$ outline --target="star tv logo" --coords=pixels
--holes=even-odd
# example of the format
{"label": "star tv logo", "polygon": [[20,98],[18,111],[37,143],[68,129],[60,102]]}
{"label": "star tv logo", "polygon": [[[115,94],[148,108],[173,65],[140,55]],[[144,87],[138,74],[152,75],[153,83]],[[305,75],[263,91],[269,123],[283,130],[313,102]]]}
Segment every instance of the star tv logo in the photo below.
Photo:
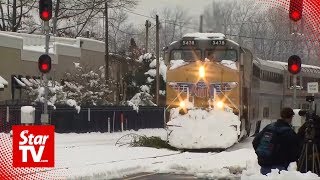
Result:
{"label": "star tv logo", "polygon": [[54,126],[13,126],[12,131],[13,129],[13,167],[54,167]]}

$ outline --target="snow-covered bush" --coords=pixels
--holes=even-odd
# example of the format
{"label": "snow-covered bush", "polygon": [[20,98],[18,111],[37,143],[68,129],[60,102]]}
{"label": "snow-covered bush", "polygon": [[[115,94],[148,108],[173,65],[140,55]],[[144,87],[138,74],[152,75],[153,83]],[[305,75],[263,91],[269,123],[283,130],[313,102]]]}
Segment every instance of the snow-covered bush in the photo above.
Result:
{"label": "snow-covered bush", "polygon": [[[74,71],[65,74],[65,78],[63,82],[63,89],[69,99],[73,99],[80,105],[111,105],[111,100],[110,102],[112,92],[107,83],[104,74],[104,67],[100,67],[99,69],[94,71],[90,68],[86,67],[81,67],[80,65],[76,65]],[[111,81],[108,82],[112,83]]]}
{"label": "snow-covered bush", "polygon": [[[134,94],[132,99],[128,101],[128,105],[133,106],[136,110],[138,105],[139,106],[145,106],[156,105],[154,104],[156,93],[156,79],[155,81],[156,75],[156,57],[150,53],[146,53],[148,54],[141,55],[136,61],[141,63],[141,67],[139,69],[131,79],[130,78],[131,82],[128,82],[130,90],[132,90],[136,91]],[[163,59],[160,59],[160,67],[159,71],[160,75],[160,91],[159,89],[160,99],[165,97],[165,88],[166,74],[167,68],[165,64],[164,63]]]}
{"label": "snow-covered bush", "polygon": [[[75,108],[80,111],[80,105],[106,105],[111,104],[110,98],[111,91],[106,82],[104,75],[104,67],[101,67],[97,70],[93,70],[89,68],[81,67],[79,63],[75,63],[75,69],[71,72],[65,73],[64,78],[61,82],[62,83],[49,81],[48,86],[49,91],[48,94],[48,105],[55,107],[55,105],[68,105]],[[32,102],[44,102],[45,90],[43,83],[29,87],[27,87],[26,92],[26,100]]]}

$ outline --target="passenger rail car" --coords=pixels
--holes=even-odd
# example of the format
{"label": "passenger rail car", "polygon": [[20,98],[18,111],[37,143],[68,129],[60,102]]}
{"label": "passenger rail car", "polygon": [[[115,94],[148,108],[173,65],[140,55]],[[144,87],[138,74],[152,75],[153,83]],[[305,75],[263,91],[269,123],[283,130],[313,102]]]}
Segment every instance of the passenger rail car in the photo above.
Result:
{"label": "passenger rail car", "polygon": [[[301,72],[297,76],[297,85],[296,89],[297,94],[296,103],[296,107],[293,107],[293,77],[288,71],[287,62],[271,61],[262,60],[256,57],[253,62],[253,71],[251,91],[251,96],[253,97],[250,102],[251,132],[257,132],[260,128],[260,124],[261,120],[276,120],[280,115],[280,111],[282,107],[292,107],[298,109],[309,109],[309,104],[306,100],[306,96],[311,95],[307,93],[307,82],[320,82],[320,67],[302,64]],[[316,111],[319,112],[320,108],[317,104],[319,103],[320,97],[318,93],[315,96]],[[293,123],[293,126],[300,126],[301,124],[297,124]]]}

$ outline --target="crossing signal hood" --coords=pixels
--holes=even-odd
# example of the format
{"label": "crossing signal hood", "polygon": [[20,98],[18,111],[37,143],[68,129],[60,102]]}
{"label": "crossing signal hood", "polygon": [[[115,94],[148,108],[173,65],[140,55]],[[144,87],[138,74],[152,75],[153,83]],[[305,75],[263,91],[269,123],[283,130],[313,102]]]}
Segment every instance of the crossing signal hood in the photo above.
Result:
{"label": "crossing signal hood", "polygon": [[51,69],[51,57],[49,55],[45,54],[44,54],[40,56],[38,61],[38,65],[40,72],[44,73],[48,73]]}
{"label": "crossing signal hood", "polygon": [[290,19],[296,22],[297,21],[298,21],[302,18],[303,6],[303,0],[290,0],[289,15]]}
{"label": "crossing signal hood", "polygon": [[44,21],[49,21],[52,17],[52,0],[39,0],[39,12],[40,18]]}
{"label": "crossing signal hood", "polygon": [[301,70],[301,58],[299,56],[295,55],[294,55],[290,57],[289,56],[288,63],[288,71],[292,74],[294,75],[299,73]]}

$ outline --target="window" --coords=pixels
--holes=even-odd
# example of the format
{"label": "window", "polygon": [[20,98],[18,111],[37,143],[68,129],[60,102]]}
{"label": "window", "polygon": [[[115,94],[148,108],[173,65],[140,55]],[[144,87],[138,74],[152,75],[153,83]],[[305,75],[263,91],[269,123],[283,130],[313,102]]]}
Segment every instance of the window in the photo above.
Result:
{"label": "window", "polygon": [[264,107],[263,112],[263,118],[268,118],[269,116],[269,108],[268,107]]}
{"label": "window", "polygon": [[201,51],[199,50],[175,50],[171,51],[171,59],[169,60],[178,60],[191,61],[195,61],[201,59]]}
{"label": "window", "polygon": [[205,57],[211,61],[221,62],[223,60],[233,61],[237,61],[237,52],[234,50],[226,49],[228,50],[207,50],[205,56]]}

